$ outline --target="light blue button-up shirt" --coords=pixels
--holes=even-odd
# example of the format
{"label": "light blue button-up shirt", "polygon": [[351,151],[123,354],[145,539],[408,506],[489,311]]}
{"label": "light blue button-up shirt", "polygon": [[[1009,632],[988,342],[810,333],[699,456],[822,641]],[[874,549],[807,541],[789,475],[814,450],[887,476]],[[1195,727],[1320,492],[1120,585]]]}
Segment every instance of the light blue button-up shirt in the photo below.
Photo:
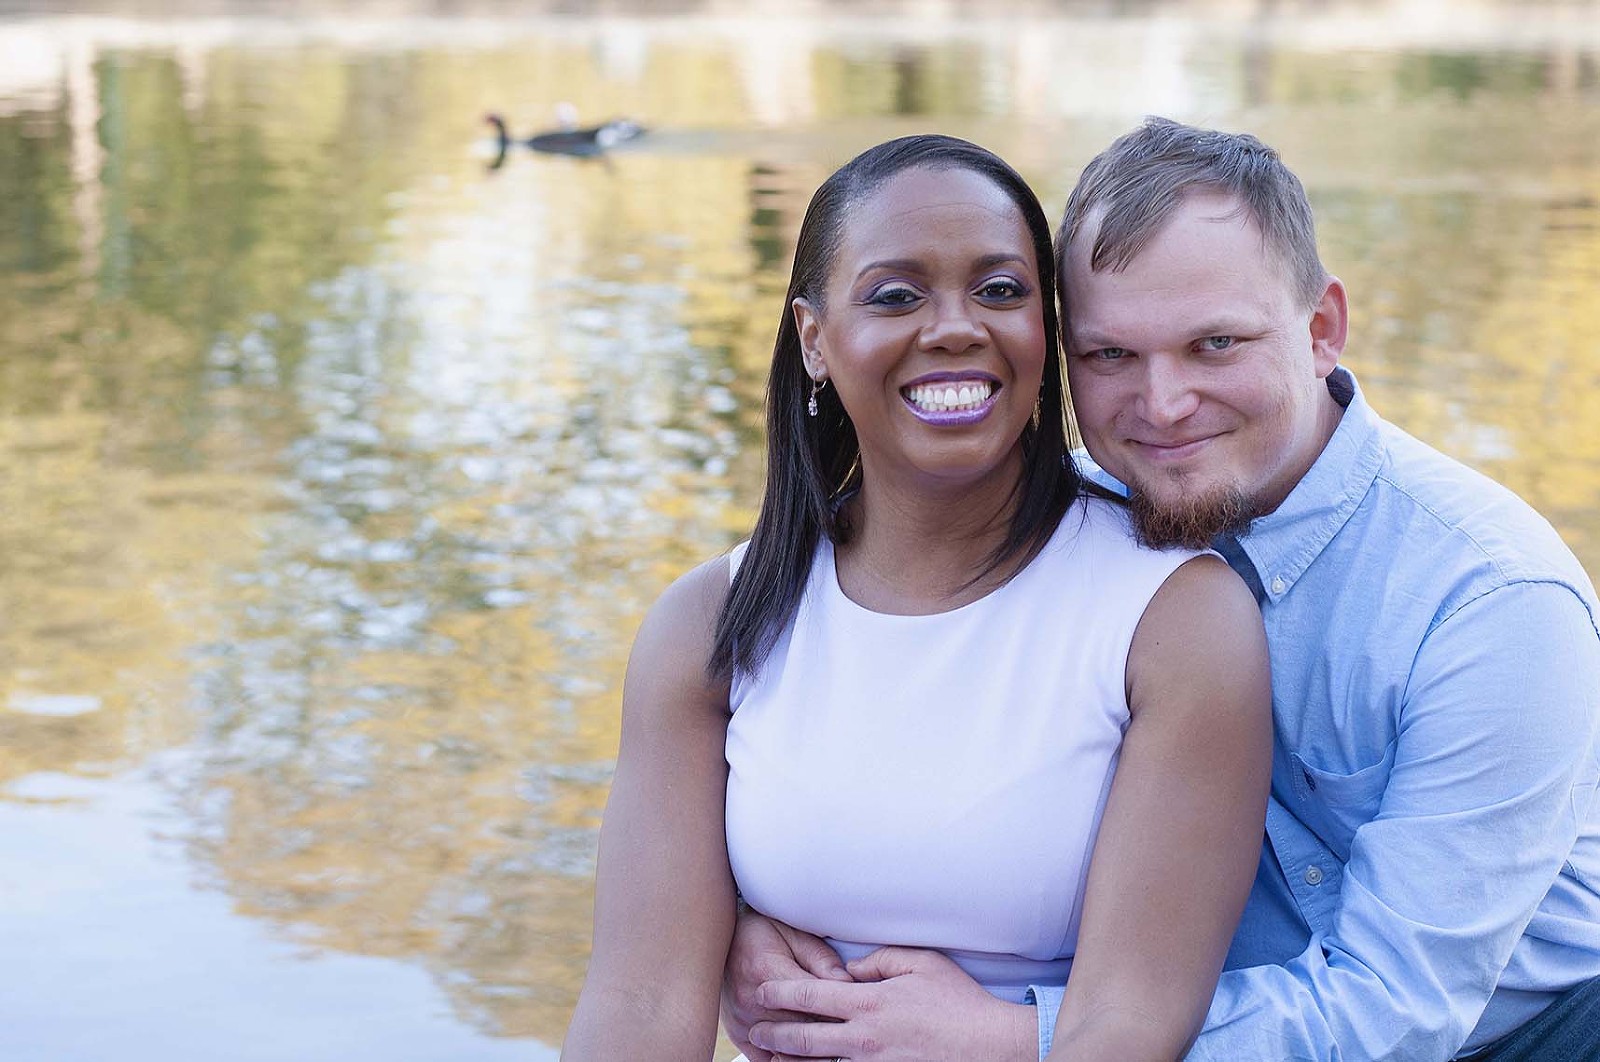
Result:
{"label": "light blue button-up shirt", "polygon": [[[1549,524],[1504,488],[1418,442],[1373,413],[1348,373],[1337,369],[1328,386],[1346,408],[1340,426],[1311,470],[1276,511],[1255,521],[1240,543],[1258,578],[1271,656],[1275,742],[1266,842],[1252,894],[1191,1062],[1386,1060],[1440,1062],[1493,1041],[1531,1018],[1565,988],[1600,975],[1600,801],[1592,800],[1600,772],[1600,606],[1589,578]],[[1061,989],[1037,989],[1042,1057],[1050,1045]]]}

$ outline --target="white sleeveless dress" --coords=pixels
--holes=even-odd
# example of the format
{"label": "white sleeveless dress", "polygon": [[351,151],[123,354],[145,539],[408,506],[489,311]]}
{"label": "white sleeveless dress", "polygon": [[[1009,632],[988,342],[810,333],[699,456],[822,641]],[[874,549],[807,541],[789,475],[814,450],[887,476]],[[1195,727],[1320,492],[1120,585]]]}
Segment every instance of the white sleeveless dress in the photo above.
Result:
{"label": "white sleeveless dress", "polygon": [[831,542],[819,547],[799,611],[759,672],[734,678],[728,734],[727,841],[732,868],[743,897],[758,911],[827,938],[847,961],[888,943],[940,949],[995,995],[1020,1003],[1029,984],[1065,984],[1075,946],[1088,864],[1129,716],[1125,693],[1126,658],[1135,629],[1155,591],[1193,552],[1145,550],[1133,541],[1128,514],[1114,503],[1086,497],[1073,505],[1043,551],[1010,582],[976,601],[940,615],[906,616],[874,613],[850,601],[839,588]]}

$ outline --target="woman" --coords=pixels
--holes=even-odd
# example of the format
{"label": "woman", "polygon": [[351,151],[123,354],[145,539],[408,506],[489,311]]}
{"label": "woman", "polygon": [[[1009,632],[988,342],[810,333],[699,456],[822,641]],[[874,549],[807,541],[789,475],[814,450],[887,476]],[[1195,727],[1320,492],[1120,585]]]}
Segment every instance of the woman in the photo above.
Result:
{"label": "woman", "polygon": [[[1027,185],[992,153],[952,138],[922,135],[879,145],[847,164],[818,190],[804,220],[769,384],[767,493],[749,548],[698,567],[669,588],[642,624],[625,679],[622,746],[601,840],[593,956],[563,1058],[706,1060],[714,1043],[718,989],[735,913],[735,877],[752,907],[829,938],[847,959],[889,943],[941,948],[999,999],[1018,999],[1026,984],[1073,975],[1052,1058],[1174,1060],[1198,1030],[1256,862],[1266,794],[1269,732],[1265,645],[1253,598],[1215,556],[1140,549],[1117,503],[1086,494],[1066,456],[1048,223]],[[972,1057],[982,1045],[940,1045],[950,1058]],[[841,1057],[819,1037],[811,1050]]]}

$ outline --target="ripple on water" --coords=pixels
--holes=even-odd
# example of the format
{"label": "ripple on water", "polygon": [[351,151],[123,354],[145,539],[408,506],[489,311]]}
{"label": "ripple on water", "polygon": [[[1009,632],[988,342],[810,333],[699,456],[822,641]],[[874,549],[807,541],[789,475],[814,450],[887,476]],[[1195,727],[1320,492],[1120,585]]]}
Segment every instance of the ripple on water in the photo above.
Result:
{"label": "ripple on water", "polygon": [[28,715],[52,717],[72,717],[86,715],[99,711],[104,704],[99,696],[83,694],[51,694],[20,691],[11,694],[6,701],[9,710]]}
{"label": "ripple on water", "polygon": [[40,771],[18,778],[7,786],[4,791],[6,799],[27,803],[57,804],[62,803],[79,803],[92,800],[101,792],[101,788],[94,780],[78,775],[54,771]]}

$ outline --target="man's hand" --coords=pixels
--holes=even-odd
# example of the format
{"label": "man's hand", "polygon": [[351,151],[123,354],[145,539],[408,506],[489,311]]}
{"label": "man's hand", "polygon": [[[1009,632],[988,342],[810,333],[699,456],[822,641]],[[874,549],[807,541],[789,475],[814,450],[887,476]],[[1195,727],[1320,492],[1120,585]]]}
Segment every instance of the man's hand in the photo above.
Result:
{"label": "man's hand", "polygon": [[756,991],[757,1003],[769,1011],[788,1011],[805,1015],[800,1021],[767,1019],[754,1023],[748,1032],[762,1062],[783,1062],[807,1058],[846,1059],[852,1062],[1036,1062],[1038,1055],[1037,1019],[1033,1008],[1003,1002],[988,993],[947,957],[935,951],[887,946],[847,965],[848,972],[858,984],[808,979],[769,980]]}
{"label": "man's hand", "polygon": [[847,983],[852,978],[832,948],[823,940],[746,909],[738,917],[724,973],[721,1014],[725,1032],[750,1062],[770,1062],[772,1056],[749,1040],[750,1027],[758,1021],[796,1023],[816,1020],[807,1014],[764,1006],[757,1000],[761,984],[771,980],[798,984],[812,979]]}

